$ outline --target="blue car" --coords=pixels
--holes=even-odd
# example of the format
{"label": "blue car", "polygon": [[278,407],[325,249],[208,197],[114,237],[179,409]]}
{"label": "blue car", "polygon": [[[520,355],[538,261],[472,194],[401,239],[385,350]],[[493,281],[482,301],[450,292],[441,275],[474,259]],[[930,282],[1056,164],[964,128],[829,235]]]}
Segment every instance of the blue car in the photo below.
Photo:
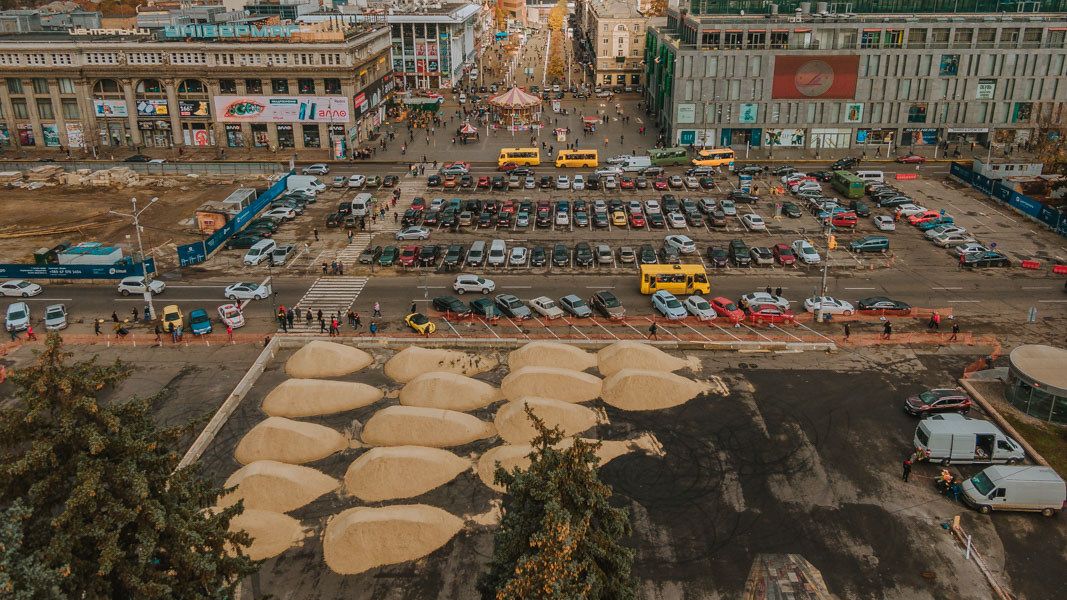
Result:
{"label": "blue car", "polygon": [[211,320],[207,312],[203,309],[198,308],[191,311],[188,318],[189,322],[189,326],[193,334],[197,335],[210,334],[212,331],[212,325]]}
{"label": "blue car", "polygon": [[950,225],[954,224],[954,219],[950,216],[947,215],[919,224],[917,228],[921,231],[926,231],[944,225]]}

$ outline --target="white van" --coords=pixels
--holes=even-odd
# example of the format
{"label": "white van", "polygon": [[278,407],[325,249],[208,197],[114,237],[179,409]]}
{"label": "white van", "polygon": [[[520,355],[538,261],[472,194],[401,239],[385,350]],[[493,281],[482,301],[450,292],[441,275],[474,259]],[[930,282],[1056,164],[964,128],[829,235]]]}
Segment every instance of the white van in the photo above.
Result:
{"label": "white van", "polygon": [[369,193],[360,193],[355,196],[351,202],[351,215],[358,217],[363,217],[368,215],[373,201],[373,196]]}
{"label": "white van", "polygon": [[930,460],[937,461],[946,466],[953,463],[1007,463],[1011,464],[1021,461],[1025,458],[1025,452],[1017,442],[1004,434],[993,423],[978,419],[974,419],[955,413],[945,413],[931,416],[919,423],[914,436],[913,446],[928,451]]}
{"label": "white van", "polygon": [[244,264],[250,266],[257,265],[261,262],[270,258],[273,252],[276,247],[276,243],[271,239],[264,239],[257,242],[249,248],[244,257]]}
{"label": "white van", "polygon": [[466,256],[466,264],[470,266],[481,266],[485,260],[485,242],[480,240],[473,242]]}
{"label": "white van", "polygon": [[650,157],[646,156],[629,156],[623,161],[616,165],[626,172],[639,172],[651,166],[652,165]]}
{"label": "white van", "polygon": [[507,258],[506,253],[506,243],[502,240],[493,240],[490,245],[487,261],[487,265],[489,266],[504,267]]}
{"label": "white van", "polygon": [[884,174],[882,171],[860,170],[855,173],[857,177],[868,183],[884,183]]}
{"label": "white van", "polygon": [[286,182],[287,191],[309,191],[315,193],[324,192],[328,187],[320,181],[317,177],[310,175],[290,175]]}
{"label": "white van", "polygon": [[1051,517],[1064,507],[1067,497],[1067,488],[1063,479],[1050,467],[1036,466],[1010,466],[999,465],[987,467],[962,484],[962,495],[964,503],[984,514],[997,510],[1031,511],[1040,512],[1047,517]]}

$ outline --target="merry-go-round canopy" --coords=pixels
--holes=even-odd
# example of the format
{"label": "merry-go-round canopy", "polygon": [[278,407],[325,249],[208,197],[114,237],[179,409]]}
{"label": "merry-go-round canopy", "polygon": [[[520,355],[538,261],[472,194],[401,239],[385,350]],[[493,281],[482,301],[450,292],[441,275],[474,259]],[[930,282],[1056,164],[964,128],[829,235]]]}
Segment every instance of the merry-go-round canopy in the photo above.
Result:
{"label": "merry-go-round canopy", "polygon": [[461,134],[475,134],[479,131],[467,121],[460,129]]}
{"label": "merry-go-round canopy", "polygon": [[517,87],[514,87],[490,99],[489,102],[491,105],[503,108],[529,108],[538,106],[542,103],[539,98],[522,90]]}

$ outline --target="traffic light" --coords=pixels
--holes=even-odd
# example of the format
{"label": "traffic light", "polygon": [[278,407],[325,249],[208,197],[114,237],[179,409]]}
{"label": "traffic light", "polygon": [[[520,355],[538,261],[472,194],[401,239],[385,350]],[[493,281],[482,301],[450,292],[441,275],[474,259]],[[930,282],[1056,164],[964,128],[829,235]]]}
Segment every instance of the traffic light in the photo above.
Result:
{"label": "traffic light", "polygon": [[835,250],[837,247],[836,236],[832,234],[830,234],[828,240],[828,249],[831,250]]}

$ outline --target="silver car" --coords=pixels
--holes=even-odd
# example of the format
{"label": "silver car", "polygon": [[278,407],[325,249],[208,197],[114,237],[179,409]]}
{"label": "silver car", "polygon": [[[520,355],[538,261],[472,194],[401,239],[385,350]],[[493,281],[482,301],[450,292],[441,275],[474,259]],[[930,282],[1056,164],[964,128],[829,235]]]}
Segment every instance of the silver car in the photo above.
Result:
{"label": "silver car", "polygon": [[65,329],[68,325],[67,316],[67,312],[64,304],[55,304],[45,307],[44,322],[46,330],[53,331]]}

